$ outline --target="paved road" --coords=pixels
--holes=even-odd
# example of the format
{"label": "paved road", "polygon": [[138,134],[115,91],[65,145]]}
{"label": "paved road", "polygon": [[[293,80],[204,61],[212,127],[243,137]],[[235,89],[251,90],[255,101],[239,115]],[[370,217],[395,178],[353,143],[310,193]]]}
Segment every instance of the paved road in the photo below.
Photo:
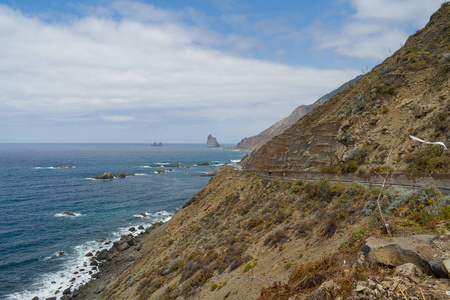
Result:
{"label": "paved road", "polygon": [[[276,178],[288,180],[296,180],[298,179],[306,181],[313,181],[319,179],[316,175],[314,178],[309,177],[311,178],[300,176],[306,174],[303,172],[297,172],[299,173],[291,172],[286,173],[280,172],[252,172],[269,180],[275,179]],[[438,184],[429,184],[423,185],[417,184],[389,183],[389,177],[385,184],[385,188],[392,186],[398,187],[411,190],[417,190],[422,187],[427,187],[434,186],[438,188],[444,195],[450,195],[450,187],[444,186],[439,186],[439,180],[435,182]],[[374,186],[382,186],[383,182],[369,181],[351,180],[347,180],[346,175],[341,179],[333,179],[325,178],[332,182],[338,182],[346,184],[355,183],[359,183],[364,185],[370,188]]]}

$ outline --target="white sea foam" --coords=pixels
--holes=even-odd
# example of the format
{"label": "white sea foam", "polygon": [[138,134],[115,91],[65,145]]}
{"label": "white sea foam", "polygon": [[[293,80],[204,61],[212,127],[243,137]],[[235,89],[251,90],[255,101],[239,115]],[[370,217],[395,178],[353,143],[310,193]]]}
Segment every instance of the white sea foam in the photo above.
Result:
{"label": "white sea foam", "polygon": [[75,166],[65,167],[51,166],[49,167],[34,167],[34,169],[70,169],[75,168]]}
{"label": "white sea foam", "polygon": [[232,158],[231,162],[233,163],[237,163],[241,162],[241,159],[237,159],[233,160]]}
{"label": "white sea foam", "polygon": [[[66,252],[61,256],[58,251],[49,257],[45,257],[44,260],[64,260],[64,265],[60,271],[56,273],[47,273],[35,278],[31,287],[27,290],[6,296],[6,300],[16,300],[31,299],[36,296],[40,299],[56,296],[58,300],[62,295],[62,292],[69,287],[72,292],[81,286],[91,280],[93,274],[98,273],[98,268],[93,269],[90,265],[91,258],[85,255],[90,252],[95,257],[96,253],[104,249],[110,249],[115,241],[120,239],[122,235],[126,235],[130,234],[136,236],[144,231],[153,224],[160,221],[167,222],[172,216],[171,212],[161,211],[160,212],[146,213],[147,217],[142,219],[146,221],[139,224],[130,224],[129,226],[120,228],[111,234],[111,239],[105,240],[111,242],[107,244],[96,241],[90,241],[72,248],[71,250]],[[130,227],[136,227],[134,233],[129,231]],[[142,225],[144,229],[137,229]]]}

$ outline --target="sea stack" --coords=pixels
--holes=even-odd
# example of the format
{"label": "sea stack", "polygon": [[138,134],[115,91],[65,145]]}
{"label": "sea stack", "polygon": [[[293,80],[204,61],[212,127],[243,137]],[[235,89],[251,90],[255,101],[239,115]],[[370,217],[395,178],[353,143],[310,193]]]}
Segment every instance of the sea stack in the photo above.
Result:
{"label": "sea stack", "polygon": [[206,147],[209,148],[215,148],[220,147],[220,145],[217,141],[215,137],[213,137],[210,133],[207,138]]}

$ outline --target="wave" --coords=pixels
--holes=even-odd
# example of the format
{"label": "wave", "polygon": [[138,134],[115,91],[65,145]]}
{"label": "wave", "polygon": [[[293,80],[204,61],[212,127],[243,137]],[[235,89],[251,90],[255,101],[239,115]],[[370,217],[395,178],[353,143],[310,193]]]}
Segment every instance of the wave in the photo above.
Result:
{"label": "wave", "polygon": [[48,167],[35,167],[32,169],[69,169],[77,167],[75,166],[52,166]]}
{"label": "wave", "polygon": [[[113,246],[113,242],[120,239],[122,235],[128,235],[137,236],[153,224],[160,221],[167,222],[172,217],[171,213],[163,210],[158,212],[146,213],[149,219],[144,218],[147,222],[139,224],[135,224],[120,228],[111,234],[110,239],[98,241],[90,241],[74,247],[70,250],[62,253],[57,252],[50,256],[42,259],[45,260],[63,260],[63,266],[60,271],[53,273],[49,273],[43,274],[36,278],[31,287],[24,291],[14,293],[6,296],[6,300],[16,300],[31,299],[36,296],[40,299],[44,299],[58,295],[62,295],[62,292],[69,287],[74,291],[91,280],[93,275],[99,271],[97,267],[90,266],[91,260],[98,252],[104,249],[108,250]],[[130,227],[135,227],[136,231],[130,232]],[[85,255],[92,252],[92,256]]]}

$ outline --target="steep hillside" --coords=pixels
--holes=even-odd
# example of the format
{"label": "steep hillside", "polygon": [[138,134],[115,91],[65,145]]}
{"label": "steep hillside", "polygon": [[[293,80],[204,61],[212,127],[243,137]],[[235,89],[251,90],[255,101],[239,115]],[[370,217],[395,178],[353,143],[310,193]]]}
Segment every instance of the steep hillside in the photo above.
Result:
{"label": "steep hillside", "polygon": [[[349,263],[360,259],[363,240],[369,236],[384,236],[383,229],[378,220],[375,202],[379,189],[371,189],[355,184],[349,185],[335,184],[324,180],[316,182],[269,180],[249,173],[245,174],[224,166],[208,184],[177,211],[172,219],[141,237],[131,241],[126,236],[103,258],[107,260],[100,265],[100,277],[75,294],[73,299],[258,299],[286,299],[295,295],[311,295],[326,280],[332,279],[340,285],[338,295],[348,296],[354,288],[354,282],[371,274],[389,277],[392,271],[368,264],[353,266]],[[450,197],[443,197],[436,189],[426,189],[416,192],[392,190],[382,198],[382,209],[389,218],[392,234],[408,235],[410,231],[418,232],[423,231],[440,234],[450,226],[448,216],[439,212],[446,205],[450,210]],[[440,299],[445,290],[446,282],[426,275],[422,279],[437,285],[431,289],[424,287],[424,292],[428,299]],[[131,264],[118,275],[113,274],[118,266],[122,268],[123,264]],[[421,202],[434,197],[435,202]],[[449,246],[450,236],[445,241]],[[398,200],[400,194],[403,201]]]}
{"label": "steep hillside", "polygon": [[262,132],[254,136],[245,138],[240,141],[236,146],[236,148],[249,151],[253,151],[259,148],[264,144],[274,137],[279,134],[299,120],[304,116],[315,108],[321,105],[327,101],[332,97],[349,85],[358,79],[360,76],[345,83],[335,90],[323,96],[317,100],[313,104],[307,105],[301,105],[296,108],[289,116],[277,122]]}
{"label": "steep hillside", "polygon": [[363,77],[336,95],[247,157],[243,165],[246,169],[265,170],[312,170],[353,172],[382,171],[388,169],[425,172],[434,171],[448,171],[450,167],[449,151],[442,152],[443,147],[425,145],[410,139],[409,134],[427,141],[441,141],[448,145],[450,137],[450,85],[449,81],[450,67],[450,3],[445,3],[439,11],[432,15],[428,24],[409,38],[403,47]]}

